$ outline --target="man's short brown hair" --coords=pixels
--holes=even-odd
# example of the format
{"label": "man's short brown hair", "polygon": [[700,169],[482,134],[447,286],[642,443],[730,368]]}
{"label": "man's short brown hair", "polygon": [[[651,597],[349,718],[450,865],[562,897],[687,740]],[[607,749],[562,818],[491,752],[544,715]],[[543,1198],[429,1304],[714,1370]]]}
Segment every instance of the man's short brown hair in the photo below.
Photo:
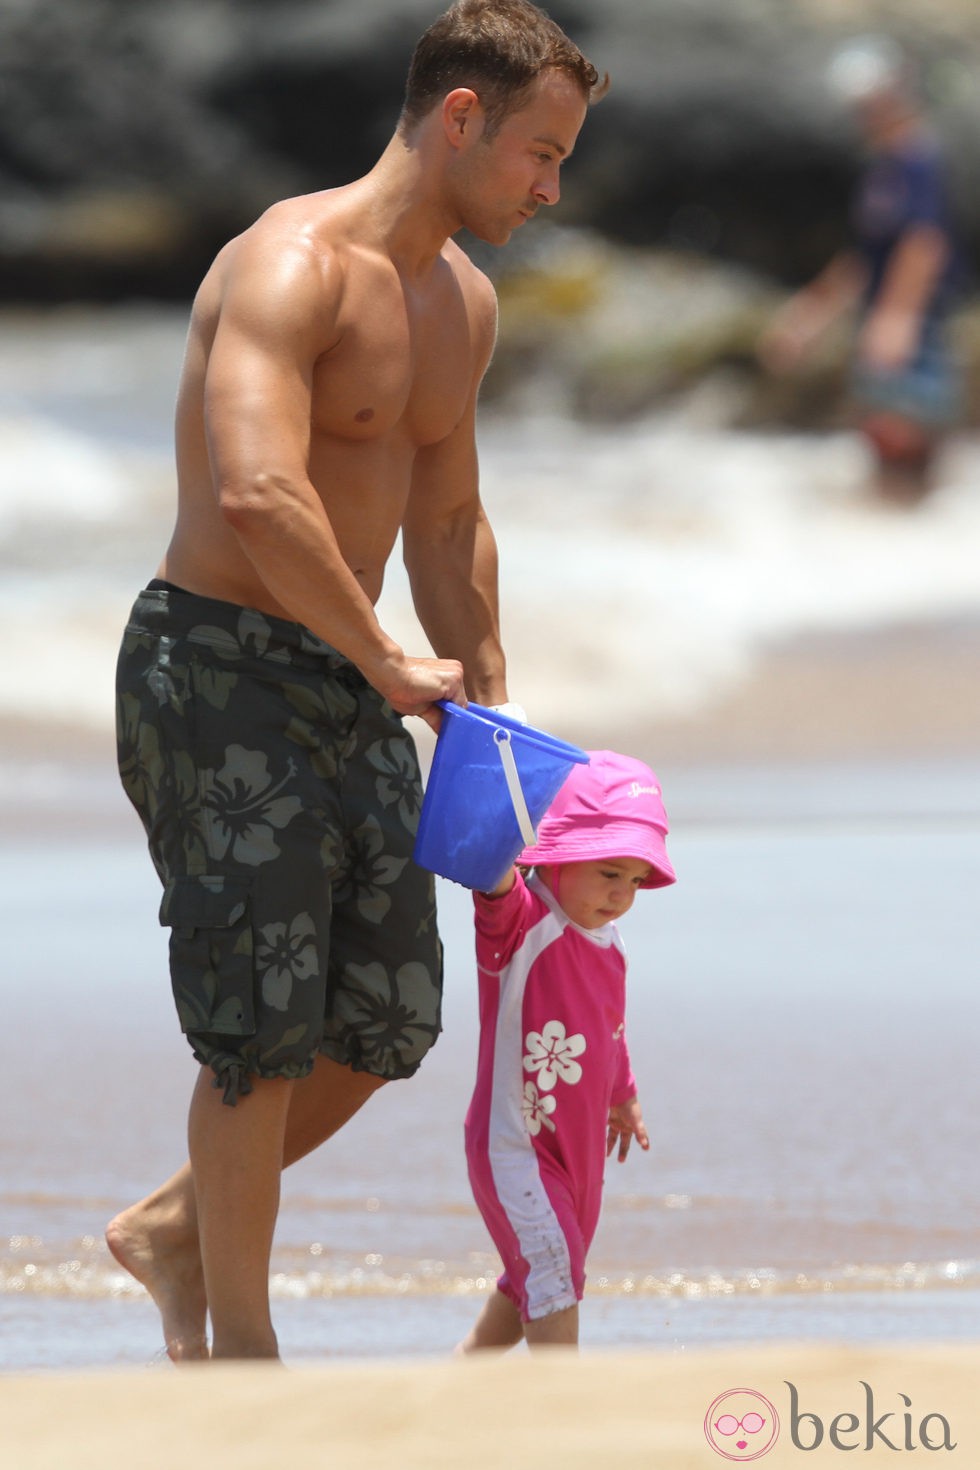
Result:
{"label": "man's short brown hair", "polygon": [[458,87],[469,87],[477,94],[487,118],[486,137],[491,137],[505,117],[522,106],[539,75],[550,68],[563,72],[579,86],[586,101],[598,100],[608,87],[608,77],[601,78],[596,68],[543,10],[526,0],[459,0],[421,36],[412,58],[400,122],[403,129],[410,130],[447,94]]}

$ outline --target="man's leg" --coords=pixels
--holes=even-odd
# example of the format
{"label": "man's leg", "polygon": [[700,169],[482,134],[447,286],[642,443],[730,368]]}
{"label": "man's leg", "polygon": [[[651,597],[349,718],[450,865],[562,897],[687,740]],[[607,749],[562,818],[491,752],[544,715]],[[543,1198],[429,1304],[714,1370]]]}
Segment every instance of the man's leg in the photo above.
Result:
{"label": "man's leg", "polygon": [[204,1283],[213,1328],[212,1358],[278,1358],[278,1348],[269,1309],[269,1264],[279,1202],[285,1130],[292,1082],[282,1079],[254,1079],[247,1107],[226,1107],[208,1075],[201,1072],[192,1098],[188,1129],[189,1152],[197,1207],[198,1231]]}
{"label": "man's leg", "polygon": [[[207,1301],[202,1264],[194,1182],[190,1164],[186,1164],[148,1197],[114,1217],[105,1233],[110,1250],[120,1264],[146,1288],[160,1311],[168,1354],[175,1361],[207,1358],[206,1327]],[[366,1072],[357,1072],[319,1055],[310,1076],[292,1083],[282,1151],[283,1168],[308,1154],[342,1127],[384,1081]],[[235,1109],[224,1108],[225,1114],[240,1113],[246,1120],[255,1094],[241,1099]],[[207,1088],[222,1107],[220,1093],[211,1087],[211,1071],[203,1070],[198,1088]]]}
{"label": "man's leg", "polygon": [[190,1165],[186,1164],[147,1197],[113,1217],[105,1231],[106,1242],[116,1261],[146,1289],[160,1312],[166,1352],[174,1362],[207,1358],[207,1304],[199,1246],[196,1202]]}

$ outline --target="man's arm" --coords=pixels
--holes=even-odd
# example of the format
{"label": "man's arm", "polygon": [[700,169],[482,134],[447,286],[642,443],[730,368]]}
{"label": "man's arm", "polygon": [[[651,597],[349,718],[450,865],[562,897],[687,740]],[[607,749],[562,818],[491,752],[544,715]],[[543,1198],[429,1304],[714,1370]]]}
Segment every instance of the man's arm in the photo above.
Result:
{"label": "man's arm", "polygon": [[495,301],[487,286],[478,303],[476,364],[469,398],[462,419],[445,439],[418,452],[402,532],[404,557],[417,615],[437,657],[460,660],[465,670],[467,696],[486,706],[507,701],[505,662],[499,631],[498,567],[496,541],[480,500],[475,428],[477,394],[492,351],[496,324]]}
{"label": "man's arm", "polygon": [[865,286],[868,272],[859,256],[850,250],[836,254],[813,280],[782,304],[762,334],[758,355],[766,369],[777,374],[796,369],[820,337],[842,315],[856,305]]}
{"label": "man's arm", "polygon": [[869,366],[886,371],[897,371],[906,366],[917,350],[924,314],[949,259],[950,248],[946,233],[936,225],[924,223],[911,226],[900,239],[889,261],[877,300],[869,313],[858,344],[859,355]]}
{"label": "man's arm", "polygon": [[222,512],[271,595],[299,621],[347,656],[398,710],[438,720],[432,701],[462,696],[462,671],[456,661],[410,658],[381,627],[370,600],[344,560],[324,506],[308,476],[313,372],[317,357],[330,346],[328,322],[336,313],[343,284],[339,267],[316,250],[266,236],[241,241],[226,289],[207,372],[205,414],[212,474]]}

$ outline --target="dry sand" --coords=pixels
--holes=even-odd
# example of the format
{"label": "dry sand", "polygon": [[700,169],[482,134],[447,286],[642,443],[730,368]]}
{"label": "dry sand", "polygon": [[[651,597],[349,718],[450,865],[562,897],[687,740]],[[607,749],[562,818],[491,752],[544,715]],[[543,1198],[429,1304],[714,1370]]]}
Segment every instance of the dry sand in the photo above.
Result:
{"label": "dry sand", "polygon": [[[620,1470],[704,1470],[752,1460],[768,1468],[838,1463],[847,1445],[864,1464],[870,1432],[875,1463],[950,1462],[974,1469],[980,1462],[980,1346],[859,1349],[782,1346],[678,1355],[521,1355],[487,1360],[310,1367],[290,1371],[269,1365],[220,1365],[82,1375],[10,1376],[0,1381],[3,1466],[16,1470],[167,1470],[183,1464],[261,1470],[330,1464],[344,1470],[539,1470],[613,1466]],[[726,1459],[708,1443],[704,1427],[706,1412],[718,1397],[738,1387],[767,1397],[779,1417],[779,1435],[763,1458],[733,1449]],[[798,1391],[797,1446],[794,1442],[789,1383]],[[873,1396],[873,1420],[869,1423],[865,1383]],[[818,1424],[819,1418],[823,1442],[811,1450]],[[830,1443],[833,1420],[839,1445]]]}

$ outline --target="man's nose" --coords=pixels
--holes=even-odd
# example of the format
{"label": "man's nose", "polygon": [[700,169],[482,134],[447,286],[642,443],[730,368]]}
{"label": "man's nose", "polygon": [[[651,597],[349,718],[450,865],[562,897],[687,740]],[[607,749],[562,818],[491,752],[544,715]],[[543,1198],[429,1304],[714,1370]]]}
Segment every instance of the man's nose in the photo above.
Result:
{"label": "man's nose", "polygon": [[534,191],[534,196],[539,204],[554,205],[559,201],[560,191],[557,168],[553,173],[539,179]]}

